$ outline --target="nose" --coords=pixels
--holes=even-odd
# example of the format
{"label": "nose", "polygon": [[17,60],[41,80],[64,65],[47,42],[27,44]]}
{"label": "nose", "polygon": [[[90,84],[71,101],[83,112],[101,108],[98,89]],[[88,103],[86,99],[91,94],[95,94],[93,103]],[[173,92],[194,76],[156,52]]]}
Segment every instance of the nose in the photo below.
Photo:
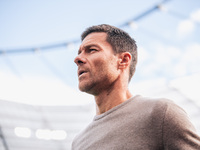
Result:
{"label": "nose", "polygon": [[74,61],[76,64],[78,66],[85,63],[86,61],[86,60],[83,56],[82,57],[80,53],[79,55],[75,57]]}

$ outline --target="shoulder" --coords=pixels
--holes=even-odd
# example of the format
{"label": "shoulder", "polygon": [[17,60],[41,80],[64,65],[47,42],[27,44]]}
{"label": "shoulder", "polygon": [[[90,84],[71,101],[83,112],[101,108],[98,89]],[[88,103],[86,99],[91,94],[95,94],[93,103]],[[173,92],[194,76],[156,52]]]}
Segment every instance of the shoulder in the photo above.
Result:
{"label": "shoulder", "polygon": [[151,117],[154,123],[154,125],[159,125],[162,136],[161,135],[162,142],[164,147],[168,149],[200,149],[200,138],[197,134],[195,129],[188,116],[186,112],[180,107],[171,100],[163,98],[156,98],[156,99],[141,97],[140,99],[142,103],[146,105],[146,106],[150,106],[151,112]]}
{"label": "shoulder", "polygon": [[181,121],[181,119],[185,120],[189,120],[188,119],[186,112],[180,107],[176,104],[175,104],[173,100],[168,99],[164,98],[152,98],[139,96],[137,100],[137,104],[140,109],[146,109],[143,111],[147,111],[151,116],[156,122],[156,120],[160,122],[166,123],[166,121],[170,124],[171,124],[170,122],[174,123],[174,121]]}
{"label": "shoulder", "polygon": [[137,104],[140,108],[140,106],[147,108],[145,109],[150,109],[153,111],[151,112],[158,113],[164,113],[168,110],[173,111],[174,109],[174,111],[178,109],[179,111],[183,111],[184,113],[184,110],[174,103],[172,100],[164,98],[154,98],[139,96],[137,96],[136,99],[137,100]]}

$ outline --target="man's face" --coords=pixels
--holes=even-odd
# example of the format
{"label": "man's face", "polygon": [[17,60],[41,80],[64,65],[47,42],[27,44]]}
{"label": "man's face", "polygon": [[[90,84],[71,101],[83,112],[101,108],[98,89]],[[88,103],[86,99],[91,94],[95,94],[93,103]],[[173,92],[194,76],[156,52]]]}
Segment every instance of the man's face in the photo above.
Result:
{"label": "man's face", "polygon": [[91,93],[89,94],[97,95],[104,90],[109,90],[114,82],[118,77],[119,73],[118,66],[118,59],[117,55],[115,55],[113,50],[111,46],[106,40],[106,33],[100,32],[101,33],[95,32],[90,34],[85,38],[80,46],[78,53],[78,55],[74,60],[78,67],[78,71],[79,89],[84,92]]}

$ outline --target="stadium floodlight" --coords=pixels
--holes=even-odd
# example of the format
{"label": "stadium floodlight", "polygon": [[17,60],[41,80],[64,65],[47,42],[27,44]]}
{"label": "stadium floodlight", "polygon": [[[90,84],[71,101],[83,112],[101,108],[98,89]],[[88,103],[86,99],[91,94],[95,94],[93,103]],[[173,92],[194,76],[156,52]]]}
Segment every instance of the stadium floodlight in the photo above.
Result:
{"label": "stadium floodlight", "polygon": [[63,140],[67,137],[67,133],[63,130],[56,130],[42,129],[38,129],[36,132],[36,136],[38,139],[49,140]]}
{"label": "stadium floodlight", "polygon": [[25,127],[16,127],[14,130],[16,136],[25,138],[29,138],[31,135],[31,130],[29,128]]}

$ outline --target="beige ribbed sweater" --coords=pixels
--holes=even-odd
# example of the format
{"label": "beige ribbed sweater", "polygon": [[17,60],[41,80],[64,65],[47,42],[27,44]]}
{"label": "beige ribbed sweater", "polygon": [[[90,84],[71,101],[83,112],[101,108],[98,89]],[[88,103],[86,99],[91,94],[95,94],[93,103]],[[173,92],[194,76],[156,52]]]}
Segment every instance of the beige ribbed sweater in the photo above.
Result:
{"label": "beige ribbed sweater", "polygon": [[136,96],[100,115],[94,117],[94,119],[89,126],[78,135],[74,140],[72,144],[72,150],[200,150],[200,138],[197,134],[193,126],[190,122],[185,112],[179,107],[169,100],[163,99],[153,99],[145,98],[141,96]]}

